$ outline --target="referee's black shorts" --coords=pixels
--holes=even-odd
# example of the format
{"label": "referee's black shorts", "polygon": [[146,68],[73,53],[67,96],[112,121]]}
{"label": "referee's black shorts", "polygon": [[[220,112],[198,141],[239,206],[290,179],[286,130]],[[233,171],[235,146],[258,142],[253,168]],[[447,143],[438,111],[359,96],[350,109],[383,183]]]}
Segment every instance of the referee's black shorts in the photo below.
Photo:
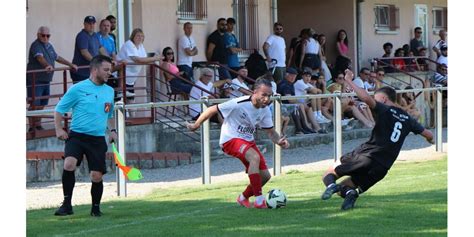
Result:
{"label": "referee's black shorts", "polygon": [[356,186],[363,192],[367,191],[371,187],[384,178],[388,171],[389,170],[376,161],[371,159],[355,150],[345,154],[340,158],[341,164],[335,168],[336,174],[340,177],[347,175],[347,176],[351,176],[351,179]]}
{"label": "referee's black shorts", "polygon": [[93,136],[81,133],[70,131],[69,137],[66,141],[65,148],[65,157],[73,157],[77,159],[77,166],[80,166],[84,155],[86,156],[88,164],[89,171],[98,171],[103,173],[104,175],[107,171],[105,162],[106,154],[108,148],[104,136]]}

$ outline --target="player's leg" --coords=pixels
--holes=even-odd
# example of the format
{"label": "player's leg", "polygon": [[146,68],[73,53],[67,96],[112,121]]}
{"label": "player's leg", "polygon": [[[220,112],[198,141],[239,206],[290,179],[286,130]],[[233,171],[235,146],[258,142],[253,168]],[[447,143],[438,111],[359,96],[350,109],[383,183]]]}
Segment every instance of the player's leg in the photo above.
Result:
{"label": "player's leg", "polygon": [[105,159],[107,149],[107,145],[104,138],[98,137],[90,138],[85,146],[86,147],[85,151],[88,162],[90,172],[91,184],[91,190],[90,190],[92,201],[90,216],[94,216],[99,217],[103,214],[100,210],[100,204],[103,193],[103,176],[106,172],[106,168]]}
{"label": "player's leg", "polygon": [[262,194],[262,181],[265,181],[265,183],[269,180],[270,176],[269,175],[264,177],[263,176],[264,180],[262,180],[262,176],[260,174],[261,155],[258,151],[258,148],[255,146],[248,149],[245,153],[245,160],[249,163],[248,172],[250,183],[252,187],[253,194],[256,198],[255,200],[254,207],[259,208],[266,208],[265,198]]}
{"label": "player's leg", "polygon": [[322,200],[326,200],[330,198],[333,194],[338,192],[339,190],[339,185],[336,184],[336,181],[339,177],[332,166],[331,167],[330,166],[324,175],[323,174],[322,180],[326,187],[326,188],[321,197]]}

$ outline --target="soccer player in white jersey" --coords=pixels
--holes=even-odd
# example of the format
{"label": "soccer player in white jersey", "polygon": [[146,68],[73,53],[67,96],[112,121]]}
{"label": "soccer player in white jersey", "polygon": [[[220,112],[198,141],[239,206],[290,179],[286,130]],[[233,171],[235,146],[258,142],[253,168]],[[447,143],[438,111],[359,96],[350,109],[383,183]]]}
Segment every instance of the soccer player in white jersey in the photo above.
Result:
{"label": "soccer player in white jersey", "polygon": [[198,129],[203,122],[218,113],[222,116],[224,122],[221,128],[220,145],[225,153],[239,159],[244,165],[249,177],[250,183],[241,195],[237,196],[237,203],[248,208],[252,207],[249,201],[250,196],[256,196],[253,207],[258,208],[267,208],[264,195],[262,195],[262,186],[268,182],[271,176],[266,165],[265,159],[257,147],[253,135],[257,127],[259,127],[266,131],[269,138],[275,143],[287,149],[290,145],[286,137],[282,137],[273,129],[272,115],[268,106],[271,102],[270,97],[273,93],[270,81],[263,79],[258,79],[255,84],[253,94],[249,96],[245,96],[233,99],[221,104],[211,106],[200,115],[196,122],[187,124],[188,129],[192,131]]}

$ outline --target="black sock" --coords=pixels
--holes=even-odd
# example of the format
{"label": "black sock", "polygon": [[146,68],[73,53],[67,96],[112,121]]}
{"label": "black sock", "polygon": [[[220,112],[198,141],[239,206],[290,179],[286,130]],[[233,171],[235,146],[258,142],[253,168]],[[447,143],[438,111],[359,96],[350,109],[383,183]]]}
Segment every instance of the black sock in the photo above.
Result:
{"label": "black sock", "polygon": [[100,204],[101,199],[103,192],[103,181],[99,181],[101,182],[92,182],[91,191],[92,201],[92,205],[95,206],[99,206]]}
{"label": "black sock", "polygon": [[75,175],[74,171],[71,171],[63,170],[62,179],[62,183],[64,199],[64,204],[71,205],[71,201],[74,187],[75,183]]}
{"label": "black sock", "polygon": [[357,190],[356,190],[353,188],[346,185],[342,185],[340,188],[341,197],[344,198],[346,197],[347,193],[351,190],[355,191],[357,194]]}
{"label": "black sock", "polygon": [[327,174],[323,179],[323,183],[327,186],[326,187],[330,185],[330,184],[334,184],[335,183],[337,178],[336,175],[335,175],[331,173]]}

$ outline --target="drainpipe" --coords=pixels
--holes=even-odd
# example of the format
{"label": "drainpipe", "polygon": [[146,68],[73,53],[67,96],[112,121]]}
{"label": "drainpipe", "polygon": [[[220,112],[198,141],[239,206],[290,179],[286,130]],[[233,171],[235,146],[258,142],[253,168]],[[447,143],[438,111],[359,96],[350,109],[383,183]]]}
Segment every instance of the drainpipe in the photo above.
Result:
{"label": "drainpipe", "polygon": [[363,0],[356,0],[356,35],[357,39],[356,58],[356,63],[355,68],[357,68],[357,72],[360,70],[362,61],[362,49],[363,51],[362,44],[362,19],[361,4],[365,1]]}
{"label": "drainpipe", "polygon": [[273,24],[276,22],[278,22],[278,13],[277,0],[272,0],[271,5],[272,21],[271,25],[271,29],[273,29]]}

